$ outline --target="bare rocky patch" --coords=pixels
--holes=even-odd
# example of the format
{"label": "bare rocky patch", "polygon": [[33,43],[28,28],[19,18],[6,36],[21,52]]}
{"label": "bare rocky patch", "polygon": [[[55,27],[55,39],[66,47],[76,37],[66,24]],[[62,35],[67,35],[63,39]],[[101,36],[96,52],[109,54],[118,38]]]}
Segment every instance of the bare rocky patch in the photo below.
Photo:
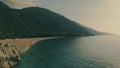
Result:
{"label": "bare rocky patch", "polygon": [[0,44],[0,68],[10,68],[20,62],[21,58],[20,57],[20,52],[21,54],[20,50],[18,50],[15,46],[8,44]]}

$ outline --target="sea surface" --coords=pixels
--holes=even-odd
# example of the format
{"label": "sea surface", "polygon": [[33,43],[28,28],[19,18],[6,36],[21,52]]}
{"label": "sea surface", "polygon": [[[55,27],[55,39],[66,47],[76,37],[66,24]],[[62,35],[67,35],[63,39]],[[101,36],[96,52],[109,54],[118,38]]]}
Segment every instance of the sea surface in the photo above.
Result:
{"label": "sea surface", "polygon": [[68,37],[52,39],[41,41],[32,46],[32,48],[30,49],[22,55],[22,59],[21,63],[20,63],[13,68],[120,68],[120,36],[91,36],[89,37]]}

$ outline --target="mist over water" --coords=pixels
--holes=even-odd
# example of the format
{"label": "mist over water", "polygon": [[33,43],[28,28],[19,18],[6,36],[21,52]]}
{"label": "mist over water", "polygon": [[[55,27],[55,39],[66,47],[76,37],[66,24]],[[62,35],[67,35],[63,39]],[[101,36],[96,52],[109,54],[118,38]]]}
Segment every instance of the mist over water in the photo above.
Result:
{"label": "mist over water", "polygon": [[120,67],[119,62],[120,64],[120,41],[120,37],[118,36],[96,36],[92,37],[92,36],[90,37],[72,37],[60,38],[47,40],[41,41],[35,44],[32,48],[22,55],[22,59],[21,63],[15,66],[14,68],[118,68]]}

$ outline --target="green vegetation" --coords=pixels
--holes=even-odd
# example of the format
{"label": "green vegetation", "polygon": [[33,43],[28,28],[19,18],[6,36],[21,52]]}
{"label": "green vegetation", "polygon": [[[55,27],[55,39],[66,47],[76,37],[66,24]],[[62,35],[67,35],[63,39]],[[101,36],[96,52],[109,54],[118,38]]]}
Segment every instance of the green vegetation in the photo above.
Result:
{"label": "green vegetation", "polygon": [[68,19],[63,16],[49,10],[43,8],[33,7],[21,9],[12,9],[10,8],[6,5],[1,2],[0,3],[0,37],[1,39],[10,38],[24,38],[39,37],[56,36],[88,36],[97,35],[100,33],[96,31],[87,27],[81,25],[75,22]]}

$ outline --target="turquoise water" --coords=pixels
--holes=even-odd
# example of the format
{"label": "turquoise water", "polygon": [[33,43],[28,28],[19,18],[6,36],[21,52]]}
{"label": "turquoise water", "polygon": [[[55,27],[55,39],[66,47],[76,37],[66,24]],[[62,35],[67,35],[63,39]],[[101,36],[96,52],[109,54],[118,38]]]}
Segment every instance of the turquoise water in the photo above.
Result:
{"label": "turquoise water", "polygon": [[52,39],[41,41],[37,43],[30,49],[25,53],[22,55],[22,59],[21,63],[20,63],[13,68],[120,68],[120,37],[118,36],[95,36],[93,37],[70,37],[62,38]]}

